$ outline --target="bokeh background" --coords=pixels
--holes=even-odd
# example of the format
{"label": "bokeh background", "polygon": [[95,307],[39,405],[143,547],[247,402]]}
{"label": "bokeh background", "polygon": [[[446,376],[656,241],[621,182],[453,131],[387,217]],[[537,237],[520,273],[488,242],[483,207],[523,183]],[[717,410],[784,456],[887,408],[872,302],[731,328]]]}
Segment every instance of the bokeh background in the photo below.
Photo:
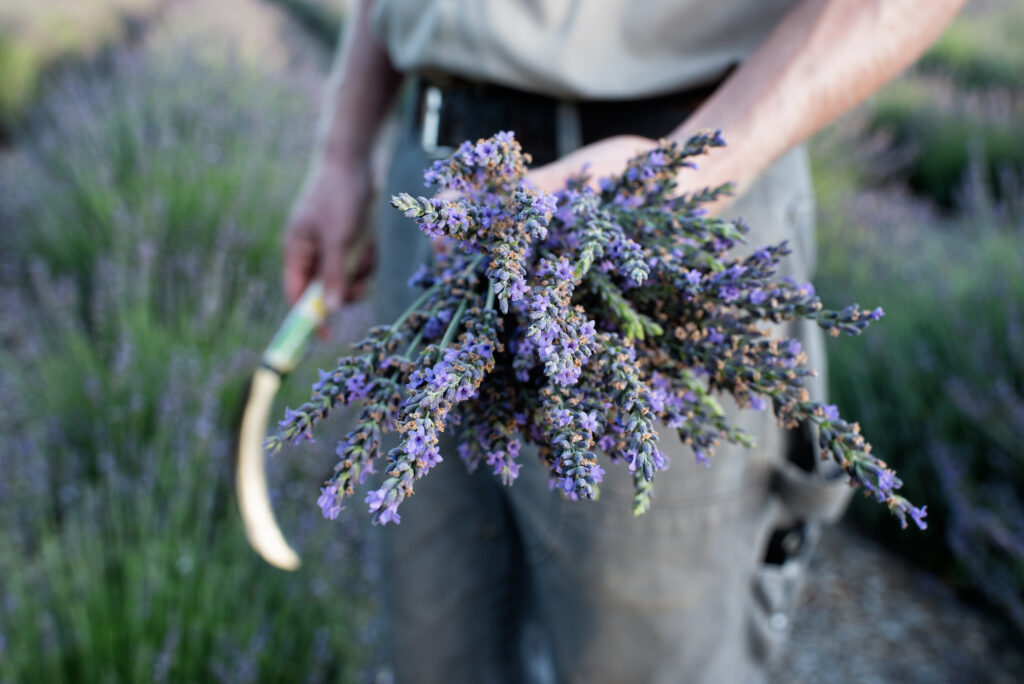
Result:
{"label": "bokeh background", "polygon": [[[350,517],[329,524],[313,504],[320,479],[333,466],[331,435],[271,462],[278,518],[306,561],[297,574],[265,566],[246,546],[231,488],[233,437],[248,375],[285,311],[279,287],[281,228],[308,162],[320,93],[344,13],[346,0],[2,0],[0,24],[0,682],[382,681],[374,563],[364,525]],[[904,532],[876,506],[857,500],[843,522],[822,538],[775,682],[865,682],[1015,681],[1024,667],[1024,45],[1024,7],[1016,0],[971,0],[965,12],[914,68],[812,141],[818,207],[820,264],[816,284],[827,305],[883,306],[889,315],[862,337],[830,341],[830,388],[844,415],[858,416],[875,449],[903,475],[909,499],[929,504],[928,532]],[[282,391],[279,408],[303,400],[315,366],[328,364],[337,350],[322,342]],[[357,335],[364,316],[356,308],[341,335]]]}

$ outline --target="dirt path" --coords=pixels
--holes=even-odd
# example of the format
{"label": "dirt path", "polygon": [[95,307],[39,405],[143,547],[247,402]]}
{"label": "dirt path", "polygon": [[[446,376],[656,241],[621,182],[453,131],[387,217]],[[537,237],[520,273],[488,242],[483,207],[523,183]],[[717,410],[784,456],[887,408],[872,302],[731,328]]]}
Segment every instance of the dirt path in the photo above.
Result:
{"label": "dirt path", "polygon": [[827,530],[812,562],[811,573],[793,629],[788,649],[772,672],[771,681],[780,684],[861,684],[899,682],[903,684],[933,684],[942,682],[997,683],[1019,682],[1024,668],[1024,646],[1011,640],[1011,633],[987,613],[962,603],[951,589],[931,575],[916,569],[848,527]]}

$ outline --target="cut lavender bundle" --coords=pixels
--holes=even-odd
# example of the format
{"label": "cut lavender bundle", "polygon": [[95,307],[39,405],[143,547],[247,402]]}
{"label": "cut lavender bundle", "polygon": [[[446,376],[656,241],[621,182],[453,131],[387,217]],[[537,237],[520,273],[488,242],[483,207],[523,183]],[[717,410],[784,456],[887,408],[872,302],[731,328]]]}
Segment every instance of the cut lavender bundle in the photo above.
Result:
{"label": "cut lavender bundle", "polygon": [[[741,407],[772,410],[783,426],[816,425],[823,456],[837,462],[851,479],[887,505],[905,527],[907,516],[924,529],[925,508],[916,508],[896,492],[902,482],[873,454],[856,425],[841,419],[835,407],[811,401],[805,382],[812,374],[798,340],[772,337],[771,324],[809,318],[831,334],[857,334],[883,314],[852,305],[838,311],[824,310],[812,286],[777,277],[778,262],[790,252],[785,243],[764,247],[741,259],[731,254],[748,230],[744,223],[705,216],[701,206],[730,191],[729,185],[678,196],[675,178],[694,156],[724,144],[717,133],[694,136],[683,145],[664,140],[657,149],[634,158],[620,177],[601,180],[597,190],[580,176],[555,196],[536,190],[525,179],[527,157],[509,132],[490,139],[463,143],[450,159],[435,162],[425,173],[426,182],[454,200],[396,195],[391,202],[432,238],[450,240],[456,246],[420,269],[409,284],[424,291],[393,325],[376,328],[314,386],[312,400],[287,413],[268,449],[311,437],[313,426],[340,404],[363,403],[356,427],[339,443],[336,471],[322,488],[319,503],[326,517],[337,517],[344,501],[384,457],[382,485],[364,497],[377,523],[400,522],[399,507],[420,479],[442,460],[437,436],[450,426],[461,426],[458,454],[470,470],[485,464],[508,485],[517,478],[523,441],[536,443],[554,486],[571,498],[597,498],[604,473],[598,454],[623,463],[635,480],[634,512],[641,515],[651,504],[653,478],[668,462],[658,445],[657,424],[664,423],[692,448],[698,464],[707,464],[721,440],[750,446],[750,437],[727,422],[718,398],[729,393]],[[399,445],[382,457],[381,437],[388,430],[399,433]]]}

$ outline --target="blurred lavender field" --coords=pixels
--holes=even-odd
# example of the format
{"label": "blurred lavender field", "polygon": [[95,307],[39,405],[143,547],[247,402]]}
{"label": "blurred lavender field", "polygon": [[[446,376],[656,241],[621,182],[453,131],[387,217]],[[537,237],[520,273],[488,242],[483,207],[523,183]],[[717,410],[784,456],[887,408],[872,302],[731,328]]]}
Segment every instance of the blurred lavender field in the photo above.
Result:
{"label": "blurred lavender field", "polygon": [[1024,7],[1012,2],[974,2],[918,65],[816,141],[821,236],[818,286],[826,302],[857,298],[883,304],[889,316],[869,335],[830,344],[830,389],[840,408],[858,416],[876,448],[903,474],[909,496],[929,503],[929,531],[921,535],[902,535],[889,528],[866,506],[854,506],[852,518],[878,532],[889,544],[973,595],[985,598],[1024,637],[1024,388],[1024,126],[1024,50],[1019,40],[1024,23]]}
{"label": "blurred lavender field", "polygon": [[[140,43],[112,50],[98,61],[55,74],[0,161],[0,317],[4,321],[0,359],[0,473],[0,682],[183,681],[356,681],[374,651],[364,543],[352,524],[326,525],[309,498],[331,462],[328,454],[309,450],[273,465],[282,522],[307,563],[293,576],[271,569],[252,553],[244,539],[232,495],[233,432],[246,377],[284,312],[278,286],[280,225],[305,170],[324,54],[295,55],[281,29],[288,26],[278,10],[249,2],[220,3],[226,22],[207,12],[202,22],[191,17],[198,3],[179,2],[146,29]],[[291,401],[306,388],[292,384],[283,391]],[[226,8],[248,13],[242,26]]]}
{"label": "blurred lavender field", "polygon": [[[278,287],[280,228],[306,168],[319,92],[344,0],[94,0],[53,4],[18,1],[0,10],[0,398],[0,684],[43,681],[368,681],[381,661],[371,582],[375,571],[363,524],[322,521],[315,505],[316,485],[333,465],[331,434],[270,464],[279,520],[305,561],[291,576],[266,567],[246,546],[231,490],[233,433],[247,375],[285,311]],[[889,315],[864,337],[830,341],[830,384],[843,413],[859,417],[875,448],[903,474],[909,498],[929,504],[929,531],[903,533],[871,505],[853,505],[845,530],[822,548],[776,681],[816,681],[824,667],[836,681],[1011,681],[1024,640],[1024,144],[1024,9],[1012,0],[977,0],[916,68],[813,141],[819,203],[819,289],[827,305],[854,301],[883,306]],[[318,358],[282,389],[281,406],[303,399]],[[884,548],[862,541],[861,532],[883,540]],[[947,640],[949,630],[975,639]]]}

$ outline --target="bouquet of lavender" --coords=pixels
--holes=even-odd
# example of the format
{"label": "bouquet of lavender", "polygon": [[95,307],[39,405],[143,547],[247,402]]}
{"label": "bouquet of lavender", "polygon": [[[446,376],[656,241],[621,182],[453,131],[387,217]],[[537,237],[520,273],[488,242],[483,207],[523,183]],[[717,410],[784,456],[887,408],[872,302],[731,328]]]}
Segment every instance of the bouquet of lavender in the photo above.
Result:
{"label": "bouquet of lavender", "polygon": [[374,328],[332,372],[321,371],[310,401],[287,413],[268,449],[312,437],[312,428],[339,405],[363,402],[357,425],[338,445],[339,460],[318,501],[326,518],[336,518],[346,497],[374,471],[385,431],[397,431],[400,443],[386,455],[383,484],[364,497],[376,523],[400,522],[399,508],[421,478],[442,460],[437,437],[444,429],[460,428],[458,454],[470,470],[485,462],[508,485],[518,476],[523,439],[536,444],[554,485],[570,498],[596,498],[604,472],[598,453],[630,470],[635,487],[633,511],[641,515],[651,506],[653,477],[667,465],[654,426],[661,420],[692,448],[697,462],[707,464],[721,439],[750,446],[751,438],[727,422],[717,397],[728,392],[740,406],[772,410],[785,427],[808,421],[816,426],[824,458],[833,458],[851,478],[889,507],[905,528],[908,515],[922,529],[926,512],[896,493],[902,482],[872,453],[856,425],[841,419],[836,408],[811,401],[804,380],[812,375],[798,340],[772,337],[769,324],[809,318],[831,334],[857,334],[883,314],[851,305],[839,311],[825,310],[811,286],[776,277],[777,263],[789,252],[785,243],[765,247],[742,259],[729,254],[748,230],[743,223],[707,217],[700,206],[730,191],[729,185],[678,196],[675,177],[692,157],[724,144],[717,133],[694,136],[683,145],[663,141],[657,149],[633,159],[620,177],[601,180],[598,191],[581,175],[555,196],[536,190],[524,181],[527,158],[510,132],[463,145],[449,159],[435,162],[425,173],[426,182],[454,200],[396,195],[391,202],[432,238],[451,240],[455,247],[421,268],[409,283],[424,291],[392,325]]}

